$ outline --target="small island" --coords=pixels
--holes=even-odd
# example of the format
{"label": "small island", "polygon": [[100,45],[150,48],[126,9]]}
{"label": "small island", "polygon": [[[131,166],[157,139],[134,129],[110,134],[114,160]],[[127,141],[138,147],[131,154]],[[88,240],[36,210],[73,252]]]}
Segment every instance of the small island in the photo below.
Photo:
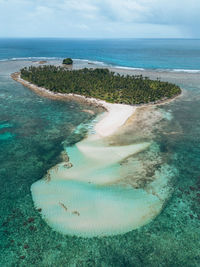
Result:
{"label": "small island", "polygon": [[72,65],[73,64],[73,60],[70,58],[65,58],[62,63],[62,64],[67,65]]}
{"label": "small island", "polygon": [[[132,161],[124,161],[150,149],[152,144],[151,140],[144,139],[140,141],[123,143],[122,140],[127,138],[126,127],[129,127],[132,117],[136,118],[140,109],[149,107],[140,107],[135,104],[166,102],[181,93],[181,88],[174,84],[158,80],[152,80],[141,75],[134,76],[126,75],[120,75],[105,68],[99,69],[90,69],[86,68],[77,70],[68,69],[51,65],[43,65],[38,67],[32,66],[24,68],[19,72],[12,74],[12,78],[39,94],[55,99],[65,100],[63,99],[82,101],[102,107],[105,111],[90,126],[91,132],[83,139],[73,145],[65,146],[63,152],[68,155],[63,157],[61,162],[50,168],[42,179],[32,184],[31,191],[34,204],[36,209],[41,211],[43,217],[54,230],[63,234],[85,237],[98,237],[121,234],[131,231],[148,223],[160,213],[168,197],[166,181],[166,173],[154,173],[151,179],[144,187],[136,184],[133,175],[127,181],[127,175],[132,165]],[[119,135],[117,143],[111,141]]]}
{"label": "small island", "polygon": [[106,102],[111,103],[128,104],[130,105],[148,103],[157,103],[161,101],[173,98],[181,93],[180,87],[174,84],[158,80],[152,80],[147,77],[143,77],[142,75],[133,76],[127,75],[120,75],[110,71],[106,68],[98,69],[90,69],[86,68],[78,70],[67,70],[63,67],[50,65],[36,67],[34,66],[22,68],[20,72],[22,79],[40,87],[43,87],[55,93],[70,94],[75,94],[84,96],[90,98],[94,98],[106,101]]}

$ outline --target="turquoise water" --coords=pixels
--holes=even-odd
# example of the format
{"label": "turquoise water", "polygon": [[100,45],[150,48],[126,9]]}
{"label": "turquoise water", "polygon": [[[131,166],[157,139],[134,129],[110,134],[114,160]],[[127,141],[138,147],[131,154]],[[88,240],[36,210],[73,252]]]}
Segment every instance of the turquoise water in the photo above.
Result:
{"label": "turquoise water", "polygon": [[[175,101],[159,107],[158,111],[167,111],[168,116],[157,123],[152,123],[153,130],[151,139],[157,143],[162,160],[178,171],[171,182],[174,191],[161,214],[149,224],[126,234],[110,237],[86,239],[76,237],[64,236],[52,230],[42,219],[39,211],[34,210],[30,189],[31,185],[42,177],[49,168],[60,162],[60,154],[64,145],[74,144],[83,138],[85,131],[79,131],[74,135],[74,131],[81,122],[86,124],[95,117],[90,114],[82,111],[86,107],[74,102],[60,102],[42,98],[15,82],[9,77],[10,73],[28,62],[0,62],[0,195],[1,204],[0,209],[0,251],[0,266],[200,266],[200,215],[199,211],[200,191],[200,123],[199,119],[200,109],[200,74],[160,72],[144,72],[149,76],[155,77],[159,76],[164,80],[172,81],[180,85],[184,90],[183,96]],[[127,137],[131,140],[137,139],[136,132],[141,130],[141,136],[146,133],[149,125],[137,125],[138,129],[131,128]],[[155,147],[154,150],[138,155],[137,161],[141,158],[146,162],[153,162],[157,156]],[[148,176],[151,177],[151,171],[160,169],[161,163],[148,169]],[[142,139],[148,138],[145,135]]]}
{"label": "turquoise water", "polygon": [[0,60],[10,59],[25,58],[30,57],[34,59],[41,58],[59,58],[70,57],[76,59],[85,59],[95,61],[105,62],[107,64],[129,67],[155,69],[179,69],[200,70],[200,40],[186,39],[109,39],[105,40],[75,39],[44,39],[22,39],[11,39],[0,39]]}

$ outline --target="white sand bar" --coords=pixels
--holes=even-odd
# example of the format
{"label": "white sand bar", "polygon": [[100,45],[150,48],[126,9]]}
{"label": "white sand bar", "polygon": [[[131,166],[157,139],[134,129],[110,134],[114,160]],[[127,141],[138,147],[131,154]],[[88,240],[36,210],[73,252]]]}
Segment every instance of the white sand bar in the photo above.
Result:
{"label": "white sand bar", "polygon": [[118,128],[122,126],[133,113],[135,112],[136,108],[135,106],[126,105],[122,104],[112,104],[101,101],[101,102],[106,109],[108,110],[108,114],[106,114],[103,118],[95,127],[96,133],[103,137],[105,137],[114,134]]}
{"label": "white sand bar", "polygon": [[47,184],[45,181],[41,180],[32,185],[32,189],[33,199],[36,205],[41,208],[43,217],[53,229],[63,234],[74,235],[85,237],[101,236],[105,236],[125,233],[141,226],[153,219],[159,212],[162,206],[162,204],[157,197],[142,190],[129,189],[116,187],[101,187],[84,183],[68,181],[53,181]]}
{"label": "white sand bar", "polygon": [[96,134],[88,137],[75,145],[66,149],[72,164],[71,168],[66,167],[66,162],[62,162],[49,170],[47,180],[42,179],[33,184],[31,188],[34,203],[36,207],[42,209],[41,214],[48,224],[55,230],[63,234],[74,235],[85,237],[102,236],[106,236],[125,233],[146,224],[158,214],[162,208],[163,202],[155,193],[151,188],[148,193],[142,189],[135,189],[129,185],[123,186],[116,185],[116,182],[122,179],[120,163],[126,158],[145,150],[149,147],[150,143],[131,144],[124,146],[112,146],[107,143],[104,137],[112,135],[120,128],[135,111],[136,107],[118,104],[111,104],[101,101],[92,99],[91,101],[96,101],[105,107],[107,111],[103,114],[102,118],[95,126]]}

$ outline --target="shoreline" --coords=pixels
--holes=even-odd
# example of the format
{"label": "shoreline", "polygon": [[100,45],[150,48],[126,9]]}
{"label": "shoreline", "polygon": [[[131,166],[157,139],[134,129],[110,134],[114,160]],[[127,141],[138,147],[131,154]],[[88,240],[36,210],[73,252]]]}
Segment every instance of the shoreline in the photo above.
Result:
{"label": "shoreline", "polygon": [[75,94],[68,94],[56,93],[42,87],[40,87],[20,78],[20,72],[16,72],[11,74],[12,79],[20,83],[24,86],[27,87],[36,93],[43,97],[46,97],[51,99],[60,100],[71,100],[91,105],[102,108],[103,110],[107,112],[105,116],[95,125],[95,131],[99,137],[106,137],[115,133],[117,129],[126,124],[126,122],[135,112],[138,107],[153,106],[161,105],[169,103],[174,100],[181,96],[183,92],[181,90],[181,94],[175,95],[174,97],[166,99],[162,99],[155,102],[151,102],[147,103],[131,105],[115,103],[109,103],[103,100],[98,99],[94,98],[89,98],[81,95]]}
{"label": "shoreline", "polygon": [[[71,94],[56,93],[49,90],[43,87],[40,87],[27,81],[22,79],[20,76],[20,72],[15,72],[10,75],[12,79],[20,83],[26,87],[27,87],[38,94],[42,96],[54,99],[65,100],[63,99],[69,100],[73,100],[102,107],[106,110],[106,109],[103,103],[110,104],[120,104],[118,103],[110,103],[100,99],[86,97],[86,96],[70,93]],[[143,106],[160,105],[168,103],[182,96],[183,92],[183,90],[181,87],[181,93],[173,96],[174,97],[169,98],[165,98],[152,102],[137,104],[131,105],[134,106],[139,107]],[[111,71],[121,74],[126,74],[126,69],[120,68],[111,67],[107,66],[103,67],[99,66],[101,67],[100,68],[106,68],[110,70]],[[93,68],[99,68],[96,64]],[[131,70],[131,72],[137,71],[135,70]],[[127,104],[122,104],[123,105],[125,105],[132,106]]]}
{"label": "shoreline", "polygon": [[[101,61],[84,58],[72,58],[76,65],[78,63],[83,64],[85,63],[91,67],[107,68],[111,69],[115,71],[116,70],[132,72],[132,71],[137,72],[150,72],[155,73],[153,72],[163,73],[182,74],[186,73],[187,74],[200,74],[200,69],[194,69],[196,68],[191,69],[174,67],[170,68],[161,68],[157,67],[153,68],[149,67],[143,67],[139,66],[139,67],[135,66],[119,65],[116,63],[110,63],[105,61]],[[62,65],[61,62],[64,58],[65,57],[20,57],[16,58],[4,58],[0,59],[0,62],[10,62],[22,61],[34,63],[43,64],[50,62],[48,61],[55,62],[53,61],[59,62],[60,65]]]}
{"label": "shoreline", "polygon": [[45,97],[56,100],[72,100],[88,104],[92,104],[98,107],[100,107],[104,109],[105,111],[105,107],[99,103],[98,104],[96,99],[85,98],[87,97],[85,97],[80,95],[70,94],[55,93],[45,88],[32,84],[31,83],[27,81],[22,79],[20,76],[20,72],[16,72],[11,74],[11,78],[16,81],[20,83],[24,86],[30,89],[39,95],[43,97]]}
{"label": "shoreline", "polygon": [[[88,104],[95,105],[102,108],[107,112],[102,115],[94,127],[95,134],[88,134],[88,136],[71,147],[65,147],[63,154],[66,153],[67,157],[64,156],[63,161],[51,168],[43,178],[35,182],[31,186],[31,191],[35,209],[41,209],[43,218],[52,229],[63,234],[80,236],[86,238],[108,236],[127,233],[148,223],[156,217],[161,211],[165,202],[168,197],[168,190],[164,195],[161,185],[166,184],[165,179],[165,173],[158,176],[154,174],[155,178],[149,186],[142,188],[135,188],[131,183],[126,186],[120,183],[127,175],[132,164],[122,167],[121,162],[130,157],[146,150],[150,148],[152,142],[146,141],[138,142],[125,145],[112,145],[106,137],[114,136],[120,127],[126,127],[128,121],[139,107],[160,105],[162,103],[151,103],[133,106],[129,105],[108,103],[104,101],[79,95],[55,93],[43,88],[37,86],[20,78],[20,72],[10,75],[13,79],[42,96],[60,100],[77,100]],[[161,101],[167,103],[175,98]],[[130,169],[132,174],[134,170]]]}
{"label": "shoreline", "polygon": [[104,109],[106,113],[103,117],[95,126],[95,131],[97,136],[101,138],[102,137],[106,137],[113,134],[116,130],[125,124],[129,117],[131,117],[134,113],[137,107],[135,106],[128,105],[124,104],[110,103],[106,102],[106,101],[93,98],[88,98],[84,96],[73,94],[64,94],[51,92],[51,91],[45,88],[39,87],[29,82],[24,80],[20,77],[20,72],[11,74],[11,77],[16,81],[29,88],[35,92],[40,94],[41,96],[48,97],[60,100],[60,99],[73,100],[81,102],[88,104],[91,104]]}

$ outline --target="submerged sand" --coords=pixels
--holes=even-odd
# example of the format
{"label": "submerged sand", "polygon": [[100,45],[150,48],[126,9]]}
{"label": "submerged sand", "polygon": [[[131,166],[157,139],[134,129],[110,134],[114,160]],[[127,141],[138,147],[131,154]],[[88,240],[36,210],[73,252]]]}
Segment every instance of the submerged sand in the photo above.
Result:
{"label": "submerged sand", "polygon": [[[80,96],[70,95],[103,107],[107,111],[96,120],[98,121],[94,126],[94,134],[90,134],[83,140],[71,147],[66,147],[65,150],[69,158],[69,162],[62,162],[49,170],[46,176],[32,185],[31,190],[34,203],[36,208],[41,210],[42,215],[46,222],[55,230],[63,234],[75,235],[85,237],[102,236],[106,236],[125,233],[141,226],[149,222],[159,214],[166,200],[170,196],[167,188],[170,177],[170,171],[167,166],[163,166],[160,171],[156,171],[153,176],[152,180],[145,188],[135,188],[132,183],[127,180],[127,169],[134,178],[134,172],[139,169],[138,164],[134,168],[131,162],[126,164],[126,169],[124,172],[123,162],[135,157],[141,153],[149,150],[152,145],[151,141],[136,142],[123,145],[110,142],[117,133],[130,124],[130,120],[135,114],[138,107],[120,104],[112,104],[102,101],[94,99],[90,99]],[[55,94],[43,88],[39,88],[23,80],[17,74],[15,79],[21,82],[25,85],[35,90],[39,90],[44,94],[50,94],[57,97],[62,97],[61,94]],[[62,95],[67,98],[69,95]]]}
{"label": "submerged sand", "polygon": [[[33,184],[31,188],[33,199],[36,207],[41,208],[43,217],[53,229],[63,234],[75,235],[84,237],[105,236],[125,233],[141,226],[152,220],[162,209],[165,199],[159,196],[161,188],[157,185],[150,189],[137,189],[126,183],[126,186],[118,184],[118,181],[123,179],[123,175],[121,175],[121,162],[129,157],[148,149],[150,143],[146,142],[121,146],[111,145],[106,141],[105,135],[110,137],[109,121],[112,126],[112,130],[120,127],[119,123],[114,125],[112,120],[114,115],[118,117],[118,112],[124,115],[120,125],[130,117],[126,108],[120,105],[117,112],[116,105],[114,109],[110,108],[111,113],[107,112],[94,128],[96,129],[96,134],[90,135],[85,139],[71,147],[67,147],[66,151],[69,157],[70,163],[63,162],[57,165],[48,171],[48,175],[43,179]],[[161,179],[157,178],[159,182],[163,178],[161,174]],[[108,122],[103,125],[103,121]],[[163,184],[161,187],[167,185]]]}

